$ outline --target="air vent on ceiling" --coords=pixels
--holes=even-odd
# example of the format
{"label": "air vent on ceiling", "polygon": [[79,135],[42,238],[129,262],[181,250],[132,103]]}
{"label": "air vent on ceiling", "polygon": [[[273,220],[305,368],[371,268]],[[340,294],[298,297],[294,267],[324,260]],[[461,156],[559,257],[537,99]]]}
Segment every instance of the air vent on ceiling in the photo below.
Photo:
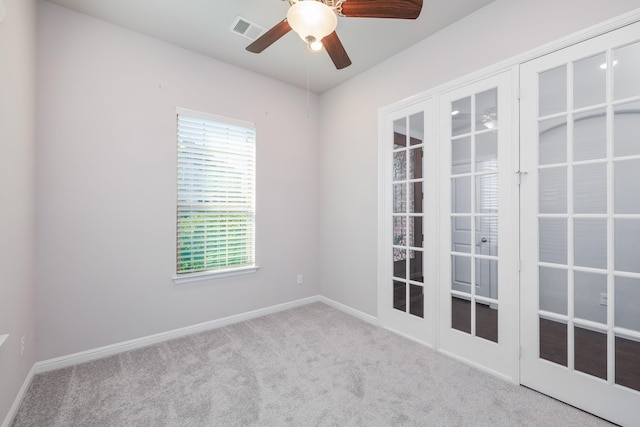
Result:
{"label": "air vent on ceiling", "polygon": [[230,29],[233,32],[247,38],[251,40],[255,40],[259,37],[265,32],[264,28],[254,23],[253,23],[242,17],[238,16],[232,25]]}

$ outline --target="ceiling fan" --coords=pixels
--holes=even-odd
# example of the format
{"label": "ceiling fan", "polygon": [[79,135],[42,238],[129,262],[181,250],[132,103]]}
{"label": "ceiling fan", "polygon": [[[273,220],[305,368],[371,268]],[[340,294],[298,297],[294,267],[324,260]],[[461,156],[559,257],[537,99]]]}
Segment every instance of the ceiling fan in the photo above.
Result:
{"label": "ceiling fan", "polygon": [[290,6],[286,18],[277,24],[245,48],[251,53],[260,53],[279,39],[293,29],[307,43],[310,50],[319,52],[324,47],[338,70],[351,65],[351,61],[335,31],[338,16],[345,17],[412,19],[418,18],[422,8],[422,0],[289,0]]}

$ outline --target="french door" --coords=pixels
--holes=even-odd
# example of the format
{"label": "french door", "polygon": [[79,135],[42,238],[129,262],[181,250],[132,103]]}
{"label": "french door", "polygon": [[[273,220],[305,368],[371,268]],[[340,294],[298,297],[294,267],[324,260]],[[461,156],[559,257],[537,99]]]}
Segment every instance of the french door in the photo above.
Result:
{"label": "french door", "polygon": [[378,316],[382,325],[456,358],[625,426],[640,423],[640,400],[640,23],[634,23],[451,90],[434,92],[380,112],[380,214]]}
{"label": "french door", "polygon": [[442,351],[513,381],[517,381],[517,267],[517,240],[509,231],[518,226],[513,219],[517,212],[517,187],[513,164],[518,141],[512,133],[513,103],[511,70],[500,74],[441,95],[439,109],[441,117],[439,144],[440,153],[439,172],[440,216],[438,348]]}
{"label": "french door", "polygon": [[622,425],[637,425],[640,421],[640,256],[640,24],[634,24],[521,65],[521,141],[523,177],[521,187],[521,253],[522,259],[520,308],[521,322],[521,380],[523,384]]}
{"label": "french door", "polygon": [[[517,226],[517,190],[514,164],[517,160],[517,139],[512,132],[513,110],[512,71],[508,71],[441,95],[437,99],[427,98],[383,115],[381,120],[380,209],[381,227],[378,296],[378,318],[384,326],[515,382],[518,374],[517,355],[517,239],[508,231]],[[434,106],[436,102],[442,119],[438,122]]]}
{"label": "french door", "polygon": [[387,155],[381,157],[383,162],[380,166],[381,176],[381,209],[383,221],[381,240],[384,244],[380,256],[383,261],[379,263],[378,308],[378,316],[382,324],[393,330],[430,346],[434,346],[435,284],[436,259],[435,254],[435,198],[436,145],[434,139],[434,127],[431,121],[433,111],[432,100],[428,99],[399,110],[395,111],[384,120],[381,132],[384,136],[384,144],[381,148]]}

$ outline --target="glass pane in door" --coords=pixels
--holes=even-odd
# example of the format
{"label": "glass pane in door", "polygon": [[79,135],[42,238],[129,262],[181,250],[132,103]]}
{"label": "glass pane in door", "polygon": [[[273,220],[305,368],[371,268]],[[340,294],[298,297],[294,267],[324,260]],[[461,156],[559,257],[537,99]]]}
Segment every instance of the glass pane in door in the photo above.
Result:
{"label": "glass pane in door", "polygon": [[640,23],[636,22],[564,48],[519,65],[522,95],[520,101],[520,252],[521,260],[520,313],[520,381],[525,385],[621,425],[637,425],[640,404],[640,74]]}
{"label": "glass pane in door", "polygon": [[614,81],[614,101],[636,96],[640,96],[640,81],[638,77],[639,68],[637,58],[640,58],[640,42],[636,42],[632,44],[614,49],[612,55],[613,59]]}
{"label": "glass pane in door", "polygon": [[393,212],[392,222],[393,256],[393,308],[416,317],[424,317],[424,283],[423,228],[424,196],[423,192],[424,178],[423,156],[424,150],[424,114],[420,112],[394,121],[392,182]]}
{"label": "glass pane in door", "polygon": [[455,329],[489,341],[498,342],[498,227],[499,203],[498,135],[500,131],[498,112],[498,88],[492,88],[452,101],[450,105],[452,118],[451,161],[451,254],[452,258],[451,281],[451,327]]}
{"label": "glass pane in door", "polygon": [[640,185],[640,79],[640,43],[634,43],[577,60],[566,65],[538,73],[538,160],[537,164],[538,278],[538,342],[539,358],[598,379],[640,390],[640,309]]}

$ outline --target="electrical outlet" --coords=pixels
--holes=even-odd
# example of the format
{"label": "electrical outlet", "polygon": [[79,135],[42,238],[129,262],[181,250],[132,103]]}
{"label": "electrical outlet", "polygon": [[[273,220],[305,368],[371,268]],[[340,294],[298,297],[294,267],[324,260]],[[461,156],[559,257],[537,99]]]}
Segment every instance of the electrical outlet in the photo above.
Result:
{"label": "electrical outlet", "polygon": [[26,336],[23,335],[21,339],[20,350],[20,354],[22,358],[24,356],[25,346]]}
{"label": "electrical outlet", "polygon": [[303,276],[302,274],[298,274],[297,277],[297,283],[298,285],[302,285],[303,283]]}
{"label": "electrical outlet", "polygon": [[600,302],[599,300],[600,305],[607,306],[608,304],[608,298],[606,293],[601,293],[600,296]]}

